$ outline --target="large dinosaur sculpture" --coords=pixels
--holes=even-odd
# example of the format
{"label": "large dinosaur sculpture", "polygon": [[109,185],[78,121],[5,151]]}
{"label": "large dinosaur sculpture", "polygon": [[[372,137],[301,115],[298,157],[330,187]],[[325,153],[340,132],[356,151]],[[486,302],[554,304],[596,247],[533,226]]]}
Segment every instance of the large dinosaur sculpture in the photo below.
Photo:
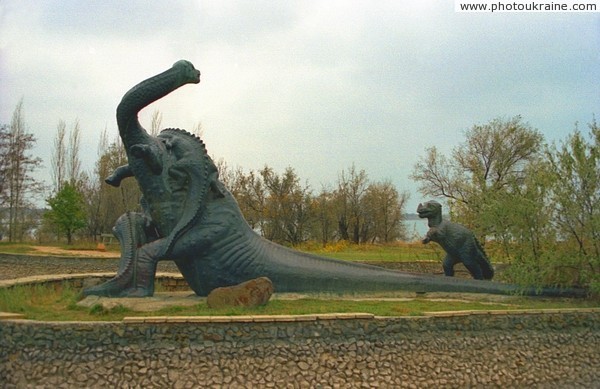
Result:
{"label": "large dinosaur sculpture", "polygon": [[[236,284],[258,277],[265,276],[271,279],[277,292],[329,291],[346,292],[373,290],[445,291],[455,292],[511,293],[517,290],[517,286],[485,281],[461,279],[390,271],[377,267],[324,258],[291,250],[264,239],[254,232],[245,221],[235,200],[219,180],[216,167],[209,157],[201,140],[189,133],[178,129],[166,129],[155,137],[150,136],[139,123],[137,115],[141,109],[185,84],[200,82],[200,73],[188,61],[178,61],[170,69],[138,84],[125,94],[117,109],[117,119],[119,130],[127,155],[129,164],[119,168],[106,181],[115,187],[126,177],[135,177],[143,194],[142,213],[128,212],[119,218],[114,228],[114,233],[121,243],[121,262],[116,276],[103,284],[85,290],[84,294],[111,296],[152,296],[154,291],[154,278],[158,260],[173,260],[189,285],[199,295],[206,295],[214,288]],[[566,292],[552,289],[543,292],[551,294],[560,294]]]}
{"label": "large dinosaur sculpture", "polygon": [[418,216],[421,218],[427,218],[429,229],[425,237],[421,242],[425,244],[431,241],[437,242],[446,252],[446,256],[443,261],[443,268],[446,276],[454,276],[454,266],[462,262],[474,279],[482,279],[491,280],[494,275],[494,270],[489,261],[482,246],[471,231],[462,225],[444,220],[442,218],[442,205],[438,202],[432,200],[419,205],[417,209]]}

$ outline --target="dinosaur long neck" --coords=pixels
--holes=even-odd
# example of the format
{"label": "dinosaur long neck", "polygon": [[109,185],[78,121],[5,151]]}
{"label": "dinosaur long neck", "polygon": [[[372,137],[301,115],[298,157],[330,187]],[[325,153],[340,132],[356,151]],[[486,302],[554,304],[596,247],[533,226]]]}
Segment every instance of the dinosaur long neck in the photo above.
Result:
{"label": "dinosaur long neck", "polygon": [[129,90],[123,97],[117,109],[117,121],[120,135],[126,148],[131,145],[138,143],[144,143],[145,138],[149,136],[139,122],[137,117],[139,112],[145,107],[175,90],[187,83],[181,76],[181,70],[175,66],[165,71],[138,84]]}

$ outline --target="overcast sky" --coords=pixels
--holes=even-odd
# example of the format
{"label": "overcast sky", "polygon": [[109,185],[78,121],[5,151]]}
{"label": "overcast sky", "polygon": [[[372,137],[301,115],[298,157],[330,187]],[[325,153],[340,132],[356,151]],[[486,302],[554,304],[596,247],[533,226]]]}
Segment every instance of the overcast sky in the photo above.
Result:
{"label": "overcast sky", "polygon": [[390,180],[401,191],[410,190],[409,213],[423,199],[409,177],[417,160],[425,155],[425,149],[435,145],[447,154],[464,140],[464,130],[499,117],[522,116],[531,126],[540,130],[549,141],[565,139],[578,121],[583,129],[600,111],[600,13],[556,13],[514,14],[454,13],[454,1],[318,1],[180,0],[160,1],[2,0],[0,4],[0,123],[9,123],[16,104],[23,98],[26,124],[38,140],[35,153],[44,159],[44,175],[50,184],[50,158],[58,121],[65,120],[69,130],[77,118],[83,132],[82,157],[85,170],[91,170],[97,158],[97,144],[104,129],[117,136],[115,109],[123,94],[135,84],[168,68],[179,59],[189,59],[202,73],[200,84],[185,86],[142,111],[141,120],[148,129],[153,111],[158,110],[163,114],[162,126],[191,129],[200,122],[209,152],[215,159],[223,158],[230,166],[256,170],[267,164],[280,173],[289,165],[317,192],[324,185],[334,185],[340,172],[353,166],[366,171],[372,181]]}

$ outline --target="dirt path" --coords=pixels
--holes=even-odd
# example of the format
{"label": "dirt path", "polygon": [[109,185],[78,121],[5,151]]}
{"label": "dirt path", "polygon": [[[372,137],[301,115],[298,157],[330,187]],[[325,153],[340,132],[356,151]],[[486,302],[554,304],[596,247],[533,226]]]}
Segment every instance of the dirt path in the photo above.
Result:
{"label": "dirt path", "polygon": [[120,257],[120,253],[100,250],[68,250],[50,246],[34,246],[37,254],[58,255],[63,256],[86,257],[118,258]]}

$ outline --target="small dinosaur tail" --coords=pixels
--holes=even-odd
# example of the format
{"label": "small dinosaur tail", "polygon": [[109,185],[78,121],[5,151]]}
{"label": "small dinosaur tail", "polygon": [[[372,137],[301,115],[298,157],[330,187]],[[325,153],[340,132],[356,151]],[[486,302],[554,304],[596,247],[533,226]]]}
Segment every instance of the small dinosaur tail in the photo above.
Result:
{"label": "small dinosaur tail", "polygon": [[477,249],[482,255],[478,256],[480,265],[482,272],[483,278],[486,280],[491,280],[494,275],[494,269],[484,249],[480,243],[476,238],[475,242]]}
{"label": "small dinosaur tail", "polygon": [[143,223],[142,216],[136,213],[126,212],[116,222],[113,232],[121,244],[121,258],[117,274],[111,279],[102,284],[90,287],[82,291],[84,296],[92,295],[116,297],[121,295],[123,291],[135,285],[137,278],[137,256],[136,251],[139,245],[145,242],[140,230]]}

